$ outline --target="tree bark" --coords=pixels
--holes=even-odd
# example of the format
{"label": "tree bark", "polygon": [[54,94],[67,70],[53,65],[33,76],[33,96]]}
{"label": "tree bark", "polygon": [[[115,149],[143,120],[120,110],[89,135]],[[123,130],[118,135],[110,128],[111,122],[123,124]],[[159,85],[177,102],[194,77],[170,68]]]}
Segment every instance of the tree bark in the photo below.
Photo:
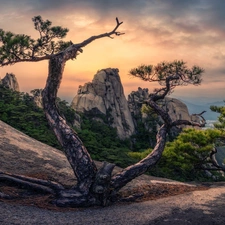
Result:
{"label": "tree bark", "polygon": [[158,162],[162,155],[165,145],[166,141],[166,137],[168,130],[168,126],[164,124],[165,125],[162,125],[157,134],[157,142],[155,147],[153,151],[146,157],[139,162],[135,164],[130,166],[118,173],[113,176],[111,180],[111,189],[112,187],[114,193],[121,189],[124,186],[129,182],[135,178],[143,174],[144,173]]}
{"label": "tree bark", "polygon": [[65,55],[61,54],[49,60],[49,69],[48,76],[45,87],[42,93],[43,101],[43,107],[48,121],[56,136],[63,148],[66,156],[73,170],[78,182],[77,186],[80,192],[87,194],[89,191],[90,187],[94,180],[97,170],[96,166],[90,156],[84,145],[75,132],[75,131],[68,126],[64,118],[60,115],[58,110],[56,104],[57,93],[60,85],[65,64],[64,56]]}

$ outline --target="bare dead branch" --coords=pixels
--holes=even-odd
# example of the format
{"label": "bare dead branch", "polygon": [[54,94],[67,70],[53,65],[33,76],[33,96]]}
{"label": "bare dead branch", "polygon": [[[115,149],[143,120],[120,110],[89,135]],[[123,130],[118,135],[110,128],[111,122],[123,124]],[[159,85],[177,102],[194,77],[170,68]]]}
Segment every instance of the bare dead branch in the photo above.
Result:
{"label": "bare dead branch", "polygon": [[116,18],[116,21],[117,23],[115,27],[111,32],[107,33],[99,34],[101,35],[92,36],[89,38],[80,43],[72,45],[62,52],[58,53],[59,54],[64,54],[64,58],[66,61],[70,59],[72,59],[76,57],[78,51],[82,52],[82,48],[89,44],[95,40],[105,37],[108,37],[113,38],[110,36],[114,35],[119,36],[124,34],[126,33],[117,32],[117,30],[119,27],[123,22],[119,22],[118,18]]}

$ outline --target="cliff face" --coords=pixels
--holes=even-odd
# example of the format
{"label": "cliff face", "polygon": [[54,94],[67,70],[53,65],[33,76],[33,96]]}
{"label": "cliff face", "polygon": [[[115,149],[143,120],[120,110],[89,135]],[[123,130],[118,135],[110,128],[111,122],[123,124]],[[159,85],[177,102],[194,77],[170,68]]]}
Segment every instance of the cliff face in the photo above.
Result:
{"label": "cliff face", "polygon": [[109,124],[117,129],[118,135],[121,139],[129,138],[134,132],[134,125],[133,121],[128,105],[127,101],[125,97],[122,84],[118,73],[118,69],[114,69],[108,68],[97,72],[94,77],[92,82],[87,83],[82,86],[80,86],[77,94],[74,98],[71,104],[72,108],[79,112],[86,113],[90,113],[97,119],[101,118],[101,114],[102,115],[106,116]]}
{"label": "cliff face", "polygon": [[[128,94],[128,105],[132,116],[134,121],[135,127],[137,126],[138,121],[141,121],[140,120],[144,123],[147,130],[151,130],[151,126],[150,128],[147,122],[148,118],[148,116],[147,115],[143,113],[142,115],[141,111],[142,105],[143,100],[148,100],[150,94],[148,89],[146,88],[143,89],[139,87],[137,91],[133,91],[129,96]],[[179,119],[192,121],[194,119],[189,114],[187,106],[184,103],[177,99],[173,98],[166,97],[165,99],[158,101],[158,104],[166,110],[169,114],[173,122],[174,121]]]}
{"label": "cliff face", "polygon": [[[87,115],[91,115],[91,117],[98,120],[102,120],[103,115],[106,119],[108,124],[117,129],[118,135],[121,139],[129,138],[133,134],[137,132],[137,124],[141,117],[142,122],[145,123],[146,115],[141,114],[142,103],[144,99],[148,99],[149,95],[148,89],[143,89],[139,87],[137,91],[133,91],[128,97],[128,102],[124,95],[123,87],[118,73],[118,69],[114,69],[108,68],[109,69],[104,69],[98,72],[95,75],[92,82],[87,83],[82,86],[79,86],[78,93],[74,98],[71,104],[72,108],[79,112],[85,113]],[[173,121],[179,119],[187,120],[191,120],[191,116],[189,115],[188,110],[186,105],[180,101],[176,99],[168,97],[161,101],[161,106],[165,108],[169,113]],[[152,129],[146,123],[145,125],[148,130]]]}
{"label": "cliff face", "polygon": [[[187,106],[184,103],[177,99],[173,98],[166,97],[166,98],[157,102],[166,110],[167,110],[173,121],[180,119],[187,120],[191,120],[191,116],[189,114]],[[142,105],[143,100],[147,100],[150,93],[149,93],[147,88],[143,89],[139,87],[138,90],[139,91],[134,91],[129,95],[128,96],[128,103],[132,116],[138,116],[140,113]]]}
{"label": "cliff face", "polygon": [[0,83],[5,87],[19,92],[20,91],[18,82],[17,81],[16,76],[13,74],[7,73],[5,77],[2,79]]}
{"label": "cliff face", "polygon": [[[92,82],[87,83],[79,87],[78,91],[71,104],[71,107],[77,111],[85,114],[91,116],[91,118],[104,122],[117,129],[118,136],[122,139],[128,138],[137,132],[137,125],[140,120],[141,119],[148,131],[153,128],[147,124],[148,117],[144,114],[141,114],[142,103],[144,99],[148,99],[149,94],[148,89],[137,88],[139,90],[131,92],[131,93],[128,97],[128,101],[126,100],[120,78],[118,69],[108,68],[98,71],[94,76]],[[184,103],[176,99],[167,97],[159,103],[169,112],[172,120],[182,119],[199,122],[197,116],[189,115],[187,107]],[[2,85],[15,91],[19,91],[19,85],[14,74],[7,74],[0,82]],[[42,107],[41,90],[35,89],[32,93],[34,101],[39,107]],[[79,114],[74,120],[73,125],[80,128],[81,120]]]}

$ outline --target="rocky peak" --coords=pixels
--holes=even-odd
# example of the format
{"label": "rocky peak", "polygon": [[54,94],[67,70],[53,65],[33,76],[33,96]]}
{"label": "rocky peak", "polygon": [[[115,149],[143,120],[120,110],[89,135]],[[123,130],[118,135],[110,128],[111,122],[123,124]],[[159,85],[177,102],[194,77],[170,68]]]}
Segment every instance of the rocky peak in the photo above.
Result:
{"label": "rocky peak", "polygon": [[79,112],[86,113],[91,113],[94,118],[100,120],[101,116],[105,116],[107,120],[108,124],[117,129],[118,136],[122,139],[130,137],[134,132],[134,125],[132,117],[128,107],[128,104],[124,94],[123,86],[122,86],[119,74],[119,69],[108,68],[98,71],[94,76],[92,82],[87,83],[79,87],[77,94],[74,98],[71,104],[72,108]]}
{"label": "rocky peak", "polygon": [[132,115],[132,117],[135,117],[140,116],[141,112],[142,104],[144,100],[148,99],[149,96],[148,89],[146,88],[143,89],[139,87],[137,91],[132,91],[128,96],[128,104],[130,111]]}
{"label": "rocky peak", "polygon": [[20,91],[18,82],[15,75],[11,73],[6,73],[6,76],[1,80],[1,84],[5,87],[19,92]]}
{"label": "rocky peak", "polygon": [[[162,100],[158,100],[161,102],[157,102],[166,110],[167,110],[172,120],[173,121],[182,119],[183,120],[187,120],[196,122],[200,122],[199,118],[195,117],[194,116],[189,114],[187,106],[184,103],[179,100],[174,98],[166,97],[166,98]],[[128,102],[129,108],[133,117],[136,118],[141,116],[142,118],[141,111],[142,103],[145,98],[146,101],[149,97],[150,92],[149,94],[147,87],[143,89],[139,87],[137,91],[133,91],[128,97]]]}

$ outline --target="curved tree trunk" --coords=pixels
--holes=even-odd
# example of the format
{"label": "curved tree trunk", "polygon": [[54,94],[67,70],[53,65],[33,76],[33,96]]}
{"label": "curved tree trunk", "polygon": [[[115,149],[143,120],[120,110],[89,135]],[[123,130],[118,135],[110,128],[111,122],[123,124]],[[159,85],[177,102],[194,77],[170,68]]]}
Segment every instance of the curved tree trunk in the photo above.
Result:
{"label": "curved tree trunk", "polygon": [[135,178],[141,175],[156,164],[158,162],[162,155],[165,146],[167,133],[168,132],[168,128],[165,124],[163,125],[162,125],[157,134],[157,142],[155,147],[153,151],[146,157],[139,162],[135,164],[130,166],[118,173],[113,176],[111,180],[111,187],[114,191],[118,191],[119,190],[129,182]]}
{"label": "curved tree trunk", "polygon": [[172,121],[168,113],[158,106],[152,98],[147,102],[164,121],[164,125],[161,126],[157,134],[157,143],[153,151],[148,156],[137,163],[128,167],[112,176],[111,175],[115,164],[106,163],[97,171],[96,166],[82,142],[73,129],[68,126],[65,119],[60,114],[57,108],[56,103],[57,94],[62,78],[64,68],[68,55],[72,53],[64,52],[52,57],[49,61],[49,67],[48,76],[45,87],[42,93],[43,101],[43,107],[48,121],[56,136],[63,148],[66,156],[77,178],[77,185],[70,189],[66,189],[57,184],[45,182],[46,181],[31,179],[27,179],[21,176],[16,177],[8,174],[0,173],[0,179],[18,183],[34,189],[54,194],[56,198],[54,202],[56,205],[64,207],[69,206],[75,207],[80,206],[102,205],[106,205],[111,202],[114,201],[116,193],[130,181],[144,173],[158,162],[162,155],[166,142],[166,137],[169,130],[172,126],[183,124],[193,124],[188,121]]}
{"label": "curved tree trunk", "polygon": [[161,127],[157,135],[157,143],[152,153],[138,163],[127,168],[116,174],[111,178],[112,171],[115,165],[107,163],[106,162],[97,174],[97,169],[94,163],[86,149],[74,130],[67,125],[65,120],[59,113],[56,104],[57,92],[60,85],[65,64],[64,56],[60,54],[49,60],[49,73],[45,88],[42,93],[44,110],[47,118],[57,138],[62,146],[69,161],[76,177],[77,177],[78,183],[74,190],[62,190],[59,195],[59,196],[55,202],[57,205],[64,206],[68,205],[73,206],[100,205],[98,204],[106,205],[108,202],[115,194],[119,190],[129,182],[147,171],[151,167],[155,165],[161,157],[163,151],[165,146],[167,131],[168,133],[168,126],[164,125]]}
{"label": "curved tree trunk", "polygon": [[66,62],[63,58],[63,54],[61,54],[49,60],[49,70],[46,85],[42,93],[43,101],[43,107],[48,121],[65,152],[67,158],[73,170],[78,182],[79,191],[88,194],[90,187],[94,180],[97,170],[96,166],[90,156],[84,145],[75,132],[75,131],[68,126],[65,120],[59,113],[56,104],[57,92],[59,88],[61,81],[64,68]]}

